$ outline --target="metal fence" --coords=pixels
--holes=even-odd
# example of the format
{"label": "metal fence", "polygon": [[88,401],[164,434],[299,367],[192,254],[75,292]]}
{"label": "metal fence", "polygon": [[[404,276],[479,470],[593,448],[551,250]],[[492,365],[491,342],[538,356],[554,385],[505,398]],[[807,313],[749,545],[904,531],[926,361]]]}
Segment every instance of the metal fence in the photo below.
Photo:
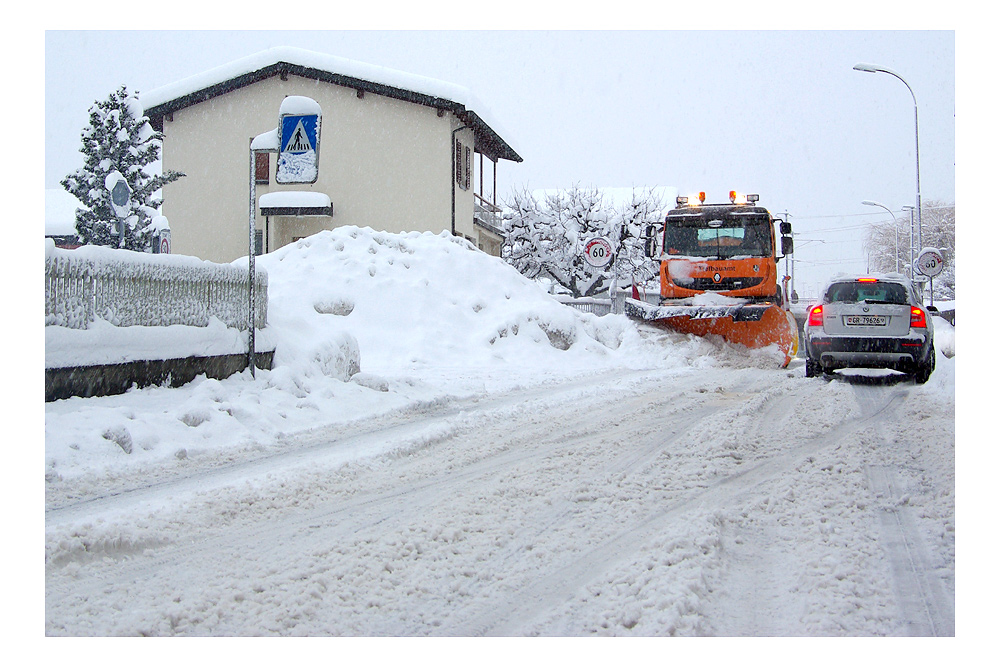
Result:
{"label": "metal fence", "polygon": [[[53,250],[46,253],[45,270],[45,324],[84,330],[98,317],[116,326],[165,326],[174,325],[207,326],[213,316],[228,326],[243,330],[248,329],[249,298],[247,269],[231,265],[214,264],[190,258],[149,255],[92,247],[89,252]],[[267,319],[267,273],[258,270],[255,275],[255,328],[265,328]]]}
{"label": "metal fence", "polygon": [[621,296],[615,300],[614,309],[611,298],[603,298],[583,297],[579,298],[565,297],[560,297],[559,300],[564,304],[584,312],[590,312],[600,317],[613,313],[619,314],[623,313],[624,296]]}

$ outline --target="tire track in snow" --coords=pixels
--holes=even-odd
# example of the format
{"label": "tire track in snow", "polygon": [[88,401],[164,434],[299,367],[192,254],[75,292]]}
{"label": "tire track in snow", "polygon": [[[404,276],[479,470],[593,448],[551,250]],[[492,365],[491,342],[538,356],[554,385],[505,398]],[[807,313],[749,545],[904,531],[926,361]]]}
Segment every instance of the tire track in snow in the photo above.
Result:
{"label": "tire track in snow", "polygon": [[[517,586],[499,606],[493,600],[474,616],[444,630],[446,634],[457,636],[503,636],[522,635],[524,629],[561,606],[578,599],[589,583],[597,581],[617,564],[642,552],[642,548],[701,518],[704,519],[727,509],[742,506],[762,485],[779,478],[793,468],[803,459],[853,439],[864,426],[861,421],[815,434],[775,456],[769,456],[741,466],[738,471],[714,481],[706,487],[690,491],[660,511],[648,515],[603,539],[597,540],[595,546],[566,560],[551,572]],[[720,417],[727,418],[729,411],[722,411]]]}
{"label": "tire track in snow", "polygon": [[[880,532],[880,543],[885,551],[891,570],[893,589],[900,610],[902,623],[907,636],[955,636],[954,602],[945,589],[939,576],[935,573],[930,556],[899,478],[899,466],[891,464],[870,463],[863,466],[869,489],[877,498],[876,509]],[[904,384],[893,388],[887,401],[879,402],[879,387],[857,383],[854,387],[859,404],[866,408],[870,419],[876,422],[879,453],[891,452],[894,446],[887,433],[887,424],[900,421],[895,412],[899,403],[909,395],[909,389]]]}

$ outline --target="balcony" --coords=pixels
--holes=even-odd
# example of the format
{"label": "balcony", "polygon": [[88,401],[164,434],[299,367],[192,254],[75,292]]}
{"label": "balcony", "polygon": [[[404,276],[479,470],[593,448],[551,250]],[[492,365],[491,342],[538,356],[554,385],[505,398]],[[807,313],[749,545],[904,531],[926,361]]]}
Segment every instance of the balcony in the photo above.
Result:
{"label": "balcony", "polygon": [[501,209],[493,203],[486,200],[479,193],[474,193],[474,220],[475,224],[503,239],[502,223],[500,217]]}

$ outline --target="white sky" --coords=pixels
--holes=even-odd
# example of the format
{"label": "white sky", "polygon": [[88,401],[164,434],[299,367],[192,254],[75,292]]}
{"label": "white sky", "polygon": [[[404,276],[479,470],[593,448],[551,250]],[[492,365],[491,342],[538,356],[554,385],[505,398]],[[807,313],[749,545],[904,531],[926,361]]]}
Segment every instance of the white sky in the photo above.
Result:
{"label": "white sky", "polygon": [[[488,106],[525,160],[520,164],[501,162],[498,173],[498,197],[508,197],[515,188],[674,186],[683,193],[705,190],[710,200],[723,201],[731,189],[760,194],[762,204],[777,214],[789,212],[797,238],[796,287],[806,297],[834,271],[865,269],[865,225],[889,219],[884,210],[860,204],[870,198],[896,211],[916,201],[913,100],[903,84],[889,75],[853,72],[853,64],[867,61],[899,72],[914,90],[919,108],[921,193],[923,201],[955,202],[955,31],[841,31],[479,31],[164,31],[45,31],[45,187],[58,187],[58,180],[81,165],[79,132],[87,123],[87,108],[123,83],[141,93],[272,46],[288,45],[349,58],[463,85]],[[499,13],[506,28],[521,6],[503,6],[483,13],[482,22]],[[586,19],[571,19],[567,24],[589,26]]]}

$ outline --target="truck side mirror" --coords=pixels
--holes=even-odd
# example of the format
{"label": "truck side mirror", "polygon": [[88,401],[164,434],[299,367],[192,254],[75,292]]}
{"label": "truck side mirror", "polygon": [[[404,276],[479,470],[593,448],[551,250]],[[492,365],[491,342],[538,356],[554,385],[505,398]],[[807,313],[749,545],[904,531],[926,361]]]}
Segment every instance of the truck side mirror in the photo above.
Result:
{"label": "truck side mirror", "polygon": [[781,236],[781,243],[782,255],[785,256],[790,255],[794,253],[794,249],[793,238],[789,236]]}
{"label": "truck side mirror", "polygon": [[792,232],[791,223],[786,221],[782,221],[779,225],[779,230],[782,235],[790,235]]}

